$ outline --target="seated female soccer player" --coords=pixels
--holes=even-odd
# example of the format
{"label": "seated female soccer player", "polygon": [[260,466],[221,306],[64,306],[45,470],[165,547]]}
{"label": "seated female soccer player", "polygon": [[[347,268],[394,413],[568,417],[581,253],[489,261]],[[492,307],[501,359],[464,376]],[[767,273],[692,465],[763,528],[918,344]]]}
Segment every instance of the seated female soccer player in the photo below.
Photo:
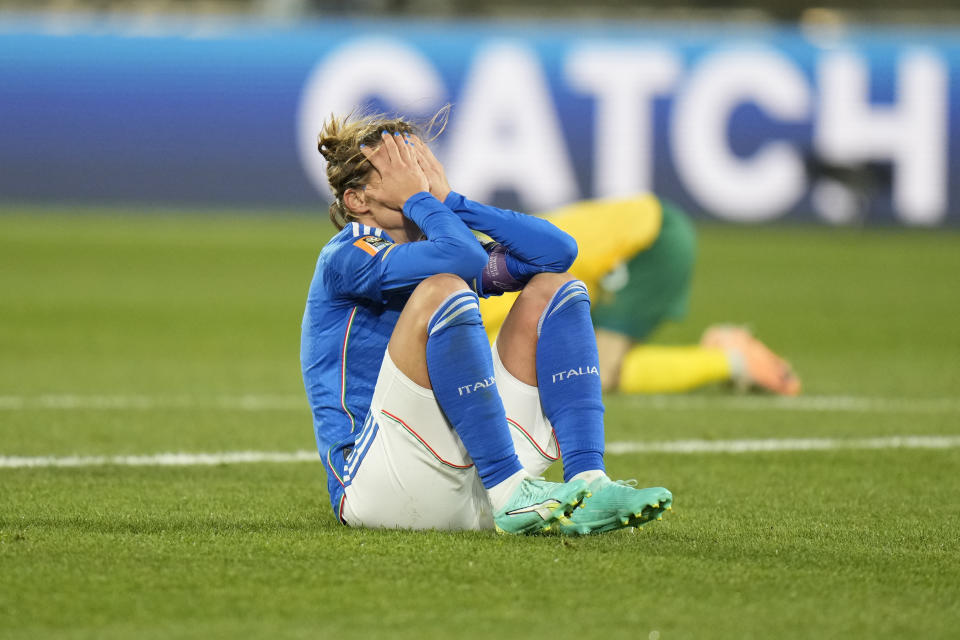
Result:
{"label": "seated female soccer player", "polygon": [[[330,209],[331,220],[340,230],[320,253],[308,296],[302,329],[301,364],[320,452],[327,470],[330,499],[340,521],[350,526],[451,529],[495,528],[506,533],[535,533],[552,527],[568,534],[596,533],[644,524],[670,507],[673,497],[665,488],[636,489],[631,482],[609,480],[604,471],[603,408],[596,345],[586,287],[565,272],[577,254],[574,240],[545,220],[475,203],[449,189],[442,167],[406,120],[372,116],[327,121],[318,140],[335,200]],[[478,297],[520,289],[491,351],[479,313]],[[562,454],[564,483],[551,483],[536,478]],[[470,230],[485,233],[495,241],[483,246]]]}

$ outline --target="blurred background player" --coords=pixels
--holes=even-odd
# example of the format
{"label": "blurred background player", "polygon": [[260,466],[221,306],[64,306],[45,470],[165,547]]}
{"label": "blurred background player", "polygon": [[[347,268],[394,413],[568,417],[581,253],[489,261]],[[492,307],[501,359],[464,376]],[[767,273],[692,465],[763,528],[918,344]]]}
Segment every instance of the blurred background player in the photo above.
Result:
{"label": "blurred background player", "polygon": [[[587,284],[593,302],[592,315],[597,338],[604,391],[615,390],[626,393],[661,393],[686,391],[714,383],[731,382],[740,390],[755,388],[791,396],[800,393],[800,380],[789,365],[743,327],[717,324],[706,329],[698,345],[668,346],[644,344],[655,329],[667,320],[680,321],[686,316],[691,278],[696,254],[695,228],[683,211],[649,193],[634,198],[581,201],[544,215],[578,241],[579,255],[569,272]],[[512,303],[508,296],[482,300],[480,309],[492,340]]]}

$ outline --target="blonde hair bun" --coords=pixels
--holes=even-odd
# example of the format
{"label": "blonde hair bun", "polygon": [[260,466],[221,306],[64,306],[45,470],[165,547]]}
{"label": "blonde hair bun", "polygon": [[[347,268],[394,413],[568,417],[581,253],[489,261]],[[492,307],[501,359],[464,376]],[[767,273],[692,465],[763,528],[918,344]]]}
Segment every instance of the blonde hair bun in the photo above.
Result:
{"label": "blonde hair bun", "polygon": [[318,150],[327,162],[326,170],[328,182],[336,200],[330,205],[330,220],[340,230],[352,219],[353,215],[344,204],[343,197],[347,189],[361,187],[367,182],[372,166],[360,150],[360,144],[375,148],[379,145],[382,131],[417,135],[426,142],[434,140],[446,126],[450,105],[445,105],[423,126],[400,117],[380,113],[366,114],[356,112],[340,117],[333,114],[326,120],[318,137]]}

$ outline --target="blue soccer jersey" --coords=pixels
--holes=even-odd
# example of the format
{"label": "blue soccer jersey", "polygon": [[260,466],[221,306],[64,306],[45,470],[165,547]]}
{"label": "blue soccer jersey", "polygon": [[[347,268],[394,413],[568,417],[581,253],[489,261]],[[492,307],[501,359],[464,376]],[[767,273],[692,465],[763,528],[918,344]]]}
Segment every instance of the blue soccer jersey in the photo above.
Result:
{"label": "blue soccer jersey", "polygon": [[343,467],[369,409],[375,385],[390,336],[413,289],[425,278],[440,273],[455,273],[481,294],[484,268],[488,265],[489,256],[467,225],[484,232],[505,245],[512,261],[508,263],[515,277],[524,281],[538,271],[565,271],[575,259],[576,246],[568,236],[543,220],[473,203],[452,192],[443,204],[425,191],[413,196],[404,204],[403,214],[416,223],[426,238],[421,241],[396,244],[383,230],[352,222],[333,237],[320,253],[308,296],[302,325],[301,364],[306,393],[312,410],[317,445],[327,471],[331,502],[337,511],[344,491]]}

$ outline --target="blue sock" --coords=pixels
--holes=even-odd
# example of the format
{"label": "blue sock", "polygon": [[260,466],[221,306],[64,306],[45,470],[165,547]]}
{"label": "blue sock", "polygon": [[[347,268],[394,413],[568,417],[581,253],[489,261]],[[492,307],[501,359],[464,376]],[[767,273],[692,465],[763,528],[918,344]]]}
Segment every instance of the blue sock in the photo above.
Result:
{"label": "blue sock", "polygon": [[447,418],[453,426],[474,462],[484,487],[489,489],[522,469],[508,429],[504,407],[495,383],[491,350],[479,311],[478,297],[473,292],[464,290],[451,295],[438,308],[429,321],[427,329],[426,361],[434,395]]}
{"label": "blue sock", "polygon": [[590,300],[584,283],[575,279],[560,287],[544,310],[539,322],[536,355],[536,369],[542,408],[555,430],[562,457],[566,481],[581,472],[591,470],[604,470],[603,456],[604,446],[603,406],[596,339],[590,316]]}

